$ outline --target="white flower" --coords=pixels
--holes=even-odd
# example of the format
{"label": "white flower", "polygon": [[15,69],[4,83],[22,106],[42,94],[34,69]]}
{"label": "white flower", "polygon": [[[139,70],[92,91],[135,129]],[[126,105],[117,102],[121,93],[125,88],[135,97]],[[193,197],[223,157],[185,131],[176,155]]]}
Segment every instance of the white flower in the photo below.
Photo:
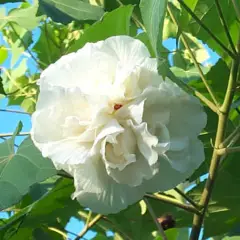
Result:
{"label": "white flower", "polygon": [[82,205],[90,208],[94,211],[107,214],[117,212],[141,199],[146,192],[152,192],[169,190],[189,177],[204,159],[204,152],[203,145],[197,137],[206,124],[206,115],[198,100],[186,93],[170,80],[163,81],[162,77],[158,75],[156,59],[150,58],[148,50],[143,43],[128,36],[117,36],[95,43],[89,43],[77,52],[66,55],[43,71],[39,80],[40,92],[35,112],[32,117],[32,139],[45,157],[50,157],[57,169],[62,169],[74,176],[75,191],[73,195]]}

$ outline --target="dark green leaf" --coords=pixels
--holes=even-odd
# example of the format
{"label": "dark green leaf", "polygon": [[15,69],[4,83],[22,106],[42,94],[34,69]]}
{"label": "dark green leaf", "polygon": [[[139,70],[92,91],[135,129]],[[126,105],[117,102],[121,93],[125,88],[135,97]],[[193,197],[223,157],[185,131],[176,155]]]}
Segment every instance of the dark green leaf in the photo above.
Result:
{"label": "dark green leaf", "polygon": [[69,52],[71,52],[76,51],[82,47],[88,42],[95,42],[106,39],[107,38],[112,36],[121,35],[129,35],[130,18],[133,10],[133,6],[129,5],[128,6],[124,6],[104,15],[104,17],[101,21],[94,24],[91,27],[87,28],[81,36],[79,40],[78,40],[70,47]]}
{"label": "dark green leaf", "polygon": [[77,0],[39,0],[40,11],[50,17],[56,22],[64,23],[65,24],[70,22],[74,20],[98,20],[103,16],[104,12],[102,8],[97,6],[94,6],[86,2],[81,1]]}

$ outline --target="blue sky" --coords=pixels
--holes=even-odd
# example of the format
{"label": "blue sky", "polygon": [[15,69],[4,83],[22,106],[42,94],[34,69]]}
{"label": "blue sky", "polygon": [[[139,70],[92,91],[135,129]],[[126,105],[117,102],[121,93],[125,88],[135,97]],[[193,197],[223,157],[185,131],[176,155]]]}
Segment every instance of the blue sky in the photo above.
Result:
{"label": "blue sky", "polygon": [[[0,133],[10,133],[14,131],[19,121],[22,121],[23,125],[22,131],[26,132],[30,131],[31,125],[31,120],[29,115],[16,113],[4,112],[0,111],[0,119],[2,119],[0,126]],[[80,221],[75,218],[71,218],[69,222],[66,227],[66,230],[68,230],[75,233],[75,234],[79,233],[84,226],[84,223]],[[24,111],[18,106],[7,106],[7,99],[0,99],[0,109],[8,109],[19,110]],[[169,39],[164,42],[164,46],[171,51],[176,49],[176,43],[175,39]],[[217,54],[213,52],[205,45],[210,57],[207,61],[214,64],[218,59]],[[28,66],[31,72],[35,72],[36,68],[35,63],[30,59],[28,62]],[[89,240],[97,234],[92,231],[88,231],[88,233],[84,237]],[[8,10],[12,8],[17,6],[18,4],[9,4],[1,5]],[[39,35],[39,31],[37,28],[33,33],[34,42],[38,39]],[[3,67],[9,68],[10,64],[11,54],[9,54],[8,60],[4,63]],[[16,144],[20,144],[24,137],[16,137]],[[6,218],[8,214],[0,213],[0,218]],[[3,39],[0,33],[0,45],[4,45]],[[69,239],[74,239],[74,235],[69,234]],[[0,139],[0,142],[4,141]],[[112,233],[107,233],[110,234]]]}

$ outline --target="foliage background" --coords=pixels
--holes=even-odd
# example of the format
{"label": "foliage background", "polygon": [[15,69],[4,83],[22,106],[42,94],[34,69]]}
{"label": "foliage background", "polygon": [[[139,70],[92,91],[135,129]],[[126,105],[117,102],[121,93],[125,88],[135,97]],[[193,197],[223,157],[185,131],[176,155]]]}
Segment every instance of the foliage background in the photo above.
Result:
{"label": "foliage background", "polygon": [[[90,226],[98,234],[93,238],[98,240],[113,239],[117,240],[126,239],[160,240],[164,237],[159,235],[146,203],[142,201],[115,215],[101,216],[81,207],[78,203],[69,199],[73,189],[72,180],[64,177],[62,173],[57,173],[49,160],[43,159],[28,137],[20,144],[19,135],[27,136],[29,128],[29,116],[34,110],[38,92],[37,80],[41,71],[63,55],[81,48],[87,42],[95,42],[114,35],[129,35],[139,39],[146,44],[153,57],[157,57],[159,61],[159,73],[168,76],[187,91],[195,92],[205,105],[208,116],[208,125],[200,136],[205,146],[206,160],[187,181],[179,187],[184,195],[180,195],[174,190],[157,195],[158,199],[147,198],[157,218],[169,212],[176,222],[175,227],[165,231],[169,240],[188,239],[189,229],[192,225],[193,214],[171,203],[171,199],[191,208],[190,197],[196,204],[200,200],[210,165],[217,129],[218,117],[210,103],[218,107],[223,103],[229,79],[234,51],[239,37],[240,19],[238,13],[240,6],[239,1],[189,0],[182,1],[152,0],[36,0],[16,3],[10,7],[6,3],[19,1],[0,1],[0,25],[2,36],[0,47],[1,81],[0,89],[2,109],[4,113],[21,115],[21,110],[28,114],[11,118],[22,120],[18,125],[1,115],[1,132],[0,136],[3,141],[0,145],[0,210],[9,215],[7,219],[0,219],[0,239],[6,240],[31,239],[43,239],[50,240],[67,239],[68,229],[64,228],[72,216],[86,223],[81,234],[83,239],[88,236],[83,234]],[[238,239],[238,233],[240,218],[239,197],[239,151],[226,156],[219,166],[214,190],[205,216],[203,238],[214,237],[214,239]],[[234,96],[229,106],[226,135],[236,132],[235,136],[239,136],[240,86],[239,79],[235,79]],[[201,24],[183,7],[184,2],[197,18],[201,20]],[[219,17],[218,1],[222,11],[223,18]],[[226,21],[227,31],[224,27],[222,18]],[[210,29],[210,33],[203,30],[204,26]],[[236,138],[234,145],[240,146]],[[11,124],[10,133],[6,132]],[[73,236],[73,240],[81,237]],[[231,36],[231,42],[227,33]],[[187,85],[196,90],[190,89]]]}

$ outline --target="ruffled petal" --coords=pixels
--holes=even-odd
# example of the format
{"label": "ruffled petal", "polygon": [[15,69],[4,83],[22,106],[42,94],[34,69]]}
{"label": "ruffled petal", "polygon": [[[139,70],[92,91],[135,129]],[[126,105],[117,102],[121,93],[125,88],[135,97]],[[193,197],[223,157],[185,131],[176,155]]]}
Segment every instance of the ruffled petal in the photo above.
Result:
{"label": "ruffled petal", "polygon": [[[173,167],[167,158],[163,157],[159,158],[159,171],[153,178],[149,180],[144,182],[143,184],[147,192],[165,191],[169,190],[175,187],[180,183],[184,182],[187,178],[191,176],[193,173],[200,165],[204,160],[205,156],[204,154],[204,150],[202,142],[198,139],[192,139],[189,143],[188,153],[184,155],[180,151],[178,157],[176,154],[175,157],[179,159],[173,159],[177,161],[181,161],[184,166],[186,165],[185,170],[187,171],[180,171]],[[185,158],[182,157],[187,157],[191,160],[185,163]]]}

